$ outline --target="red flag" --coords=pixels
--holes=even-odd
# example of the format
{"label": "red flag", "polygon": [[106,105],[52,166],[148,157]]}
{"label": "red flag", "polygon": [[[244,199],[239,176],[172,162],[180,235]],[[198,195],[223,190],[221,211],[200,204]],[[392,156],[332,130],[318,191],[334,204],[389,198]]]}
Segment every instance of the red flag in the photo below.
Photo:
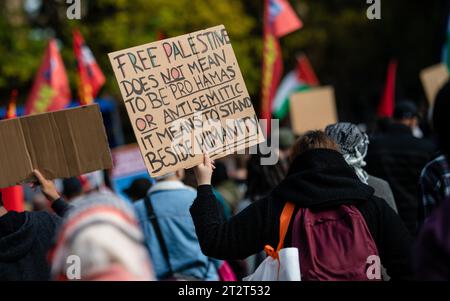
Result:
{"label": "red flag", "polygon": [[284,36],[296,30],[300,29],[303,25],[301,21],[298,17],[295,12],[287,1],[288,0],[269,0],[269,22],[272,22],[272,26],[274,35],[279,38]]}
{"label": "red flag", "polygon": [[91,104],[105,82],[105,77],[95,59],[90,49],[86,44],[80,32],[76,30],[73,33],[73,37],[74,51],[77,63],[78,79],[78,91],[80,102],[80,104]]}
{"label": "red flag", "polygon": [[319,82],[315,73],[306,55],[301,55],[297,60],[297,69],[296,69],[299,80],[303,83],[312,86],[318,86]]}
{"label": "red flag", "polygon": [[25,113],[28,114],[39,113],[63,109],[69,104],[71,96],[70,89],[65,68],[57,46],[56,40],[52,38],[49,43],[43,60],[37,74],[33,85],[25,106]]}
{"label": "red flag", "polygon": [[158,41],[161,40],[165,39],[166,37],[166,36],[162,30],[158,30],[156,34],[156,37]]}
{"label": "red flag", "polygon": [[2,198],[4,206],[8,211],[12,211],[23,212],[25,208],[24,207],[24,194],[22,186],[17,185],[19,186],[14,186],[1,189]]}
{"label": "red flag", "polygon": [[393,116],[395,103],[395,84],[396,80],[397,60],[391,60],[388,67],[385,86],[383,94],[378,107],[378,117],[386,117],[390,118]]}
{"label": "red flag", "polygon": [[286,0],[265,0],[264,22],[263,53],[262,81],[261,94],[262,97],[260,111],[260,117],[267,120],[267,124],[266,133],[269,134],[270,130],[270,124],[272,103],[283,72],[283,65],[280,46],[277,39],[287,34],[302,27],[302,23],[298,18],[295,13]]}
{"label": "red flag", "polygon": [[[15,211],[20,212],[24,211],[24,194],[22,186],[12,186],[14,187],[9,187],[1,189],[2,198],[5,208],[9,211]],[[11,98],[7,110],[6,119],[14,118],[17,116],[16,111],[16,106],[17,90],[13,90],[11,94]]]}

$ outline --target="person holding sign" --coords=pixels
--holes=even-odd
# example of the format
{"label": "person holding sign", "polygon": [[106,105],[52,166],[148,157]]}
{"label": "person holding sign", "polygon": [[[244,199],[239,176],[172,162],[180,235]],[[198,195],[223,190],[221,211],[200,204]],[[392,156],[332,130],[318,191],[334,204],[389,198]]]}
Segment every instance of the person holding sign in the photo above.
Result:
{"label": "person holding sign", "polygon": [[[287,176],[266,198],[255,202],[227,221],[221,212],[211,187],[211,180],[214,164],[206,154],[203,162],[194,169],[197,178],[198,188],[197,197],[190,210],[203,253],[218,259],[243,259],[264,249],[268,250],[267,245],[277,246],[279,238],[279,220],[288,200],[296,206],[284,242],[284,247],[295,247],[299,249],[300,266],[303,280],[370,280],[381,279],[381,264],[386,267],[388,274],[394,279],[408,279],[412,274],[411,259],[412,238],[398,216],[385,201],[374,196],[374,189],[360,181],[351,167],[347,165],[336,143],[320,130],[307,133],[293,145],[291,162]],[[324,223],[316,219],[317,223],[303,223],[302,212],[313,218],[320,214],[327,214],[333,217],[331,223]],[[372,263],[375,275],[366,267],[369,259]],[[323,228],[310,225],[322,224]],[[341,218],[343,211],[347,219]],[[344,231],[350,225],[352,230]]]}
{"label": "person holding sign", "polygon": [[45,178],[37,169],[33,173],[37,180],[36,185],[40,186],[43,193],[52,204],[52,208],[58,215],[51,214],[47,212],[9,212],[4,208],[0,195],[0,280],[50,280],[50,269],[47,263],[47,253],[51,246],[57,228],[61,221],[60,217],[64,215],[71,207],[59,195],[53,182]]}

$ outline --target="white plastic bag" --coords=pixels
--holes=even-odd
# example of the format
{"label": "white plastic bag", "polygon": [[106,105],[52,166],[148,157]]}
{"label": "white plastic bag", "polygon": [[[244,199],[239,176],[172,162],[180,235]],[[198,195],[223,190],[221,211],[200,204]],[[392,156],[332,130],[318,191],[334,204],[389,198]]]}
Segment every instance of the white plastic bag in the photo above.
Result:
{"label": "white plastic bag", "polygon": [[254,273],[244,278],[243,277],[243,281],[301,281],[300,269],[299,256],[299,252],[297,248],[282,248],[278,253],[278,259],[274,259],[269,255],[258,267]]}

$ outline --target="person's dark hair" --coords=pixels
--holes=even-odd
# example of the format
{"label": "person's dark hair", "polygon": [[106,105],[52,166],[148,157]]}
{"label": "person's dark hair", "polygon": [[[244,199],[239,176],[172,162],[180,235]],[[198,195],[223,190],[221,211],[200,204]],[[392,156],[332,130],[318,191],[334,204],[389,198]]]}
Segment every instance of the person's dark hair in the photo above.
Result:
{"label": "person's dark hair", "polygon": [[216,186],[219,185],[225,181],[229,179],[227,170],[226,166],[223,162],[219,161],[216,161],[215,163],[215,167],[216,167],[212,176],[211,183],[212,181],[212,186]]}
{"label": "person's dark hair", "polygon": [[322,131],[317,130],[315,131],[308,131],[297,140],[292,147],[291,160],[295,159],[299,155],[309,150],[314,149],[329,149],[341,152],[340,151],[339,145],[331,138]]}
{"label": "person's dark hair", "polygon": [[407,99],[404,99],[395,104],[395,107],[393,115],[393,119],[399,121],[397,120],[409,119],[413,118],[418,117],[418,109],[416,104],[412,101]]}
{"label": "person's dark hair", "polygon": [[258,152],[258,153],[251,156],[247,163],[247,178],[246,182],[247,186],[245,197],[251,200],[252,202],[260,199],[268,194],[282,181],[285,176],[286,172],[281,169],[278,163],[273,165],[267,165],[261,164],[262,154]]}
{"label": "person's dark hair", "polygon": [[450,80],[441,88],[436,97],[433,110],[433,129],[437,137],[439,145],[444,154],[450,157],[450,136],[448,116],[450,115]]}
{"label": "person's dark hair", "polygon": [[67,199],[71,199],[80,195],[83,193],[83,187],[81,181],[76,177],[72,177],[63,180],[63,189],[62,193]]}
{"label": "person's dark hair", "polygon": [[149,189],[151,188],[152,184],[150,180],[146,178],[141,177],[141,178],[134,179],[128,188],[123,191],[125,195],[127,195],[131,200],[136,201],[142,199],[146,196]]}

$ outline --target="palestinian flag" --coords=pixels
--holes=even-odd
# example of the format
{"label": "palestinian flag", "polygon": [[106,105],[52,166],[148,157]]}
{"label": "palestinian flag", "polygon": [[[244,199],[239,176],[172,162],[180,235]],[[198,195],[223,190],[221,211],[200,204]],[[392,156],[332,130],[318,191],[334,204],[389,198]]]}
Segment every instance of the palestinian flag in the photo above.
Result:
{"label": "palestinian flag", "polygon": [[289,72],[283,79],[275,95],[274,101],[272,107],[272,113],[275,118],[282,119],[286,117],[289,112],[289,99],[292,94],[309,89],[312,86],[318,86],[319,84],[316,75],[309,62],[309,61],[305,55],[301,55],[297,60],[297,64],[296,69]]}

